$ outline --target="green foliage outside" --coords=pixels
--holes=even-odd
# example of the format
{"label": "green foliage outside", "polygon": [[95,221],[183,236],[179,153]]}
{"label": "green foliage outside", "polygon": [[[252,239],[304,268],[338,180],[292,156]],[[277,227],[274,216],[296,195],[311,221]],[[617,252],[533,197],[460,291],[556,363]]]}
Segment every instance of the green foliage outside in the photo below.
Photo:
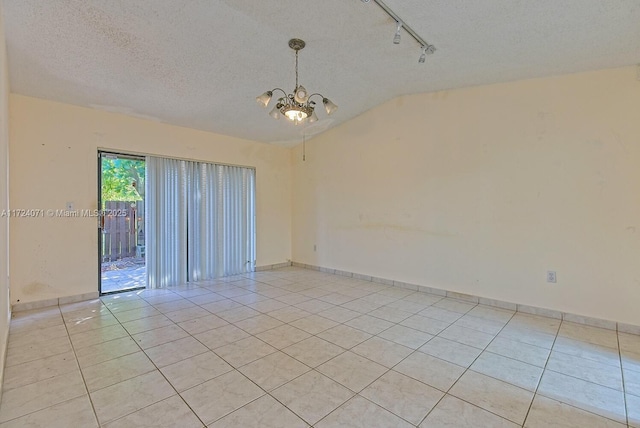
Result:
{"label": "green foliage outside", "polygon": [[102,201],[136,201],[144,199],[145,183],[145,162],[141,160],[125,159],[118,159],[102,158]]}

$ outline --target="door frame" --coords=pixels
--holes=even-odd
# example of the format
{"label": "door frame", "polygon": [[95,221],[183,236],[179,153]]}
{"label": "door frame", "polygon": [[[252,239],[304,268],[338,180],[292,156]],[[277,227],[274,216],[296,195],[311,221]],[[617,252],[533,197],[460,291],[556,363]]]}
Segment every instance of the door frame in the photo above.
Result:
{"label": "door frame", "polygon": [[102,293],[102,261],[103,235],[102,231],[103,227],[102,192],[102,159],[105,157],[113,157],[123,159],[142,160],[146,162],[146,156],[144,155],[123,152],[104,149],[98,149],[97,154],[97,208],[98,212],[97,221],[97,236],[98,250],[97,254],[98,262],[98,291],[100,296],[132,291],[146,289],[146,285],[141,287],[131,288],[124,290],[119,290],[106,292]]}

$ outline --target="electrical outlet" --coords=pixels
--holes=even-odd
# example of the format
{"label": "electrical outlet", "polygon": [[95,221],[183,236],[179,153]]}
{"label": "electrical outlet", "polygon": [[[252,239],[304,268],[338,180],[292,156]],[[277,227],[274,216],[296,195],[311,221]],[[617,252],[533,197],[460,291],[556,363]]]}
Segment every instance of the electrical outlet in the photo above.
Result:
{"label": "electrical outlet", "polygon": [[556,283],[557,281],[556,271],[547,271],[547,282],[550,283]]}

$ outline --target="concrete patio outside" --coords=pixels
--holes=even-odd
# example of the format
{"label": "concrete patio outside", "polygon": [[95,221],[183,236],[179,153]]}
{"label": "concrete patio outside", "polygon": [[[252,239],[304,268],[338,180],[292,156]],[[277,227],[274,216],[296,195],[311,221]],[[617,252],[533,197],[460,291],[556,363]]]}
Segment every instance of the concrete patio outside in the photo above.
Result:
{"label": "concrete patio outside", "polygon": [[127,290],[135,288],[146,287],[146,267],[144,258],[126,258],[116,261],[102,263],[101,270],[102,279],[101,280],[101,292],[104,293]]}

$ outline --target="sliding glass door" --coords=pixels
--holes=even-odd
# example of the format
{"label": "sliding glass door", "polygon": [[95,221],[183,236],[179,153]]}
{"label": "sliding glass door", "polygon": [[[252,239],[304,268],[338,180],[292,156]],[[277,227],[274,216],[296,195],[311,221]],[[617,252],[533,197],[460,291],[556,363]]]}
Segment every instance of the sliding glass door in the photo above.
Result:
{"label": "sliding glass door", "polygon": [[104,294],[142,288],[146,288],[145,239],[145,186],[146,162],[144,157],[100,151],[99,156],[99,172],[98,207],[101,212],[98,231],[99,260],[100,264],[99,291]]}

